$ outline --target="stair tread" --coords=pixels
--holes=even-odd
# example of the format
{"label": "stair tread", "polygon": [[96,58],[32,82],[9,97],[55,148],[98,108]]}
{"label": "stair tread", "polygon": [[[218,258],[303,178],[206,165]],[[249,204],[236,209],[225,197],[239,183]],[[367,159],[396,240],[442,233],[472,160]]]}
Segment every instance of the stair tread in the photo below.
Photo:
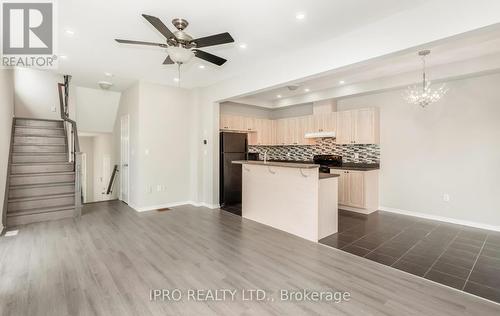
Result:
{"label": "stair tread", "polygon": [[75,193],[65,193],[63,194],[57,194],[40,196],[30,197],[14,198],[10,198],[9,197],[8,202],[15,202],[26,201],[39,200],[54,199],[59,198],[70,197],[74,197],[75,195]]}
{"label": "stair tread", "polygon": [[72,175],[76,173],[73,171],[64,171],[62,172],[52,172],[36,173],[18,174],[13,174],[9,176],[12,177],[29,177],[44,176],[48,176],[67,175]]}
{"label": "stair tread", "polygon": [[52,129],[60,130],[64,130],[64,127],[45,126],[38,126],[20,125],[15,125],[15,127],[23,128],[34,129],[49,129],[54,130]]}
{"label": "stair tread", "polygon": [[42,183],[34,184],[29,184],[15,185],[11,185],[9,186],[9,190],[13,189],[15,190],[20,189],[39,188],[47,187],[51,187],[66,186],[73,185],[76,183],[73,181],[65,181],[61,182]]}
{"label": "stair tread", "polygon": [[64,156],[68,156],[68,154],[63,152],[64,153],[58,152],[40,152],[42,153],[34,152],[13,152],[12,155],[15,156]]}
{"label": "stair tread", "polygon": [[32,144],[18,143],[14,143],[15,146],[66,146],[66,144]]}
{"label": "stair tread", "polygon": [[7,217],[18,216],[36,214],[52,212],[69,210],[73,210],[75,209],[75,205],[71,204],[73,205],[66,205],[54,207],[47,207],[34,209],[18,211],[8,211],[6,215]]}
{"label": "stair tread", "polygon": [[15,137],[32,137],[49,138],[64,138],[67,136],[63,135],[59,135],[45,134],[19,134],[15,133],[14,136]]}
{"label": "stair tread", "polygon": [[51,165],[63,165],[67,164],[69,165],[73,165],[73,162],[28,162],[26,163],[13,163],[10,165],[23,166],[28,166]]}

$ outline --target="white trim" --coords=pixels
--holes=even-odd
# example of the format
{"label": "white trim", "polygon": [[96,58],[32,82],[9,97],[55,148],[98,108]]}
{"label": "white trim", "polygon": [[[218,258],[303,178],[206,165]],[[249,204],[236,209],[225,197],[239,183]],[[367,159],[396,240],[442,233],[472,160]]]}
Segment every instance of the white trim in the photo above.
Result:
{"label": "white trim", "polygon": [[212,209],[216,209],[220,207],[217,205],[213,205],[201,202],[201,203],[190,201],[182,201],[180,202],[175,202],[149,206],[141,207],[129,204],[129,206],[133,208],[135,211],[140,212],[144,212],[156,210],[164,208],[168,208],[185,205],[191,205],[197,207],[206,207]]}
{"label": "white trim", "polygon": [[393,208],[381,206],[380,205],[379,210],[384,211],[400,214],[418,217],[428,219],[439,221],[472,227],[489,230],[496,231],[500,231],[500,226],[491,225],[475,222],[446,217],[417,212],[410,211]]}

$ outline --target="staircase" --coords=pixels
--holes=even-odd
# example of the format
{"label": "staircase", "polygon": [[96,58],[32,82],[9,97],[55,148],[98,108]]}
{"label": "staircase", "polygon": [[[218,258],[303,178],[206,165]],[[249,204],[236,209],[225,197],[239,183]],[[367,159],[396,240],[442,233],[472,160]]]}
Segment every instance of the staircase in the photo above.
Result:
{"label": "staircase", "polygon": [[15,118],[11,152],[8,185],[8,195],[6,221],[7,227],[48,220],[52,220],[75,216],[75,163],[69,162],[69,152],[66,134],[63,121]]}

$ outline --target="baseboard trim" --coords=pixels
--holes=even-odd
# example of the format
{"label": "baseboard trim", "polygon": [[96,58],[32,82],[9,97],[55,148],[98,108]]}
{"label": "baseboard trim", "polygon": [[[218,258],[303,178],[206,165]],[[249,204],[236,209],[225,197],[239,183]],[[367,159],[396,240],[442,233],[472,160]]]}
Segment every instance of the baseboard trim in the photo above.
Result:
{"label": "baseboard trim", "polygon": [[220,207],[218,205],[214,205],[201,202],[186,201],[182,201],[180,202],[175,202],[156,205],[150,206],[140,207],[133,205],[129,204],[129,206],[133,208],[135,211],[140,212],[154,211],[155,210],[164,208],[168,208],[185,205],[191,205],[197,207],[206,207],[212,209],[216,209]]}
{"label": "baseboard trim", "polygon": [[428,219],[439,221],[466,226],[483,229],[495,231],[500,231],[500,226],[491,225],[470,221],[440,216],[423,213],[410,211],[388,207],[380,206],[378,210],[405,215]]}
{"label": "baseboard trim", "polygon": [[367,215],[372,213],[376,211],[377,210],[372,210],[359,208],[348,206],[340,204],[338,206],[339,211],[340,210],[345,210],[358,213]]}

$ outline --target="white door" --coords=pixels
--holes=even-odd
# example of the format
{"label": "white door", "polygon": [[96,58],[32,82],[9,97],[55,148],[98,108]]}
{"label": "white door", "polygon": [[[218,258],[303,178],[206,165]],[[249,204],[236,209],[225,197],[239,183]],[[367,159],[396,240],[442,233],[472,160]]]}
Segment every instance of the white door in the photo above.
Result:
{"label": "white door", "polygon": [[107,191],[109,184],[111,176],[111,159],[110,155],[104,155],[103,157],[102,174],[101,181],[102,195],[101,199],[102,201],[109,200],[111,196],[107,194]]}
{"label": "white door", "polygon": [[121,117],[121,143],[120,166],[120,200],[128,204],[129,202],[129,160],[130,156],[129,132],[129,115],[125,115]]}
{"label": "white door", "polygon": [[81,171],[82,181],[82,187],[83,203],[87,203],[88,202],[87,197],[87,158],[86,153],[82,153],[82,167]]}

